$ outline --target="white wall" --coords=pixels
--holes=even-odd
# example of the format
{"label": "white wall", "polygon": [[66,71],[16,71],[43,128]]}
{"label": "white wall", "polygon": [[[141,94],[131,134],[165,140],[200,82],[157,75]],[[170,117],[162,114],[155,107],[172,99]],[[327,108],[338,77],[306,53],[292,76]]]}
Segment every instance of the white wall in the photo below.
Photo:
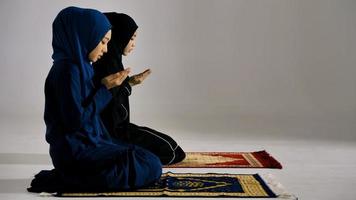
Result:
{"label": "white wall", "polygon": [[[175,121],[182,118],[195,120],[202,123],[190,124],[192,128],[203,125],[208,118],[214,127],[230,127],[232,132],[239,128],[253,127],[263,129],[274,127],[272,132],[277,136],[356,139],[356,1],[352,0],[218,0],[159,0],[141,1],[137,0],[117,1],[38,1],[1,0],[0,5],[0,92],[0,109],[2,118],[32,117],[38,119],[42,118],[44,103],[43,87],[46,76],[51,65],[51,24],[58,11],[69,5],[95,8],[101,11],[113,11],[126,13],[133,17],[139,25],[138,42],[135,52],[124,60],[137,73],[149,66],[153,73],[142,86],[137,86],[131,98],[131,103],[134,120],[141,120],[140,116],[154,116]],[[287,125],[296,128],[302,126],[309,127],[304,130],[284,129]],[[176,126],[189,126],[182,122]]]}

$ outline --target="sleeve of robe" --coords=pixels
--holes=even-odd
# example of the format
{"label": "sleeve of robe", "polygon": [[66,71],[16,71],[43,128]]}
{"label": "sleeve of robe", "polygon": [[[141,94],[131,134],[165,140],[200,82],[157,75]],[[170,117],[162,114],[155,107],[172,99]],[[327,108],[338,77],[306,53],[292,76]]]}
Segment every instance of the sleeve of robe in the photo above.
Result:
{"label": "sleeve of robe", "polygon": [[74,131],[78,130],[85,124],[89,121],[93,114],[99,114],[105,107],[108,104],[112,97],[111,93],[107,90],[105,86],[103,85],[97,89],[90,102],[88,102],[83,106],[84,99],[82,96],[82,89],[85,89],[81,84],[79,68],[74,65],[69,67],[63,73],[60,77],[57,83],[60,84],[57,90],[57,95],[60,107],[61,118],[64,124],[70,131]]}

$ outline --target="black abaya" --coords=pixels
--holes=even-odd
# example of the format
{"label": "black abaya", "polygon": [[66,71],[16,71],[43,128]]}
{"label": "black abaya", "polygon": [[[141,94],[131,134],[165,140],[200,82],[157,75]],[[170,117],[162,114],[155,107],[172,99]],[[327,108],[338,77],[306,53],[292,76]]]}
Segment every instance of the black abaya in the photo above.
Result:
{"label": "black abaya", "polygon": [[[113,98],[101,114],[101,117],[104,124],[111,136],[122,141],[140,146],[150,151],[160,158],[163,165],[173,164],[181,161],[185,158],[185,154],[182,149],[170,136],[147,127],[138,126],[130,122],[129,97],[131,93],[131,88],[128,77],[120,86],[112,89]],[[133,19],[126,14],[110,13],[104,13],[107,17],[112,25],[112,37],[108,47],[108,53],[103,56],[99,61],[94,64],[95,76],[94,82],[99,85],[101,79],[111,74],[124,70],[124,67],[122,63],[122,55],[124,49],[138,27]]]}

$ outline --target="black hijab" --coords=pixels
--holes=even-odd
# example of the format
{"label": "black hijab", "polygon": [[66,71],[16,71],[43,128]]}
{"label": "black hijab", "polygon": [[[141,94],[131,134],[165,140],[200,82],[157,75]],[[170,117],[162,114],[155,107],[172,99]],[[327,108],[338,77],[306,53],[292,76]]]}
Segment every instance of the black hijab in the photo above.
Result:
{"label": "black hijab", "polygon": [[108,44],[108,52],[100,59],[94,64],[95,72],[99,80],[111,74],[115,73],[124,69],[122,62],[122,55],[125,48],[128,43],[138,27],[134,20],[129,16],[125,14],[121,13],[110,12],[108,13],[104,13],[112,25],[112,36],[110,41]]}
{"label": "black hijab", "polygon": [[[111,74],[124,70],[124,67],[122,63],[122,55],[125,48],[138,27],[134,20],[127,14],[110,12],[111,13],[104,13],[112,25],[112,34],[111,39],[108,44],[108,52],[103,57],[93,64],[94,68],[94,81],[96,85],[100,85],[101,79]],[[130,121],[130,116],[129,101],[128,97],[131,93],[131,88],[128,82],[129,78],[128,76],[120,86],[110,89],[114,97],[101,114],[102,119],[106,128],[112,136],[121,139],[127,139],[127,128]]]}

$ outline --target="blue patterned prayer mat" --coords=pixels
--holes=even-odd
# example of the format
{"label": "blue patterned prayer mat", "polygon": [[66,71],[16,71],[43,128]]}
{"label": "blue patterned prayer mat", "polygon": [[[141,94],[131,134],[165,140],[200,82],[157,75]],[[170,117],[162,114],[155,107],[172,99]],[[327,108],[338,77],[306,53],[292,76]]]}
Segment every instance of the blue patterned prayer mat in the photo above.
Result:
{"label": "blue patterned prayer mat", "polygon": [[168,197],[238,197],[249,198],[251,197],[272,198],[276,197],[275,193],[272,191],[258,174],[230,174],[208,173],[177,173],[167,172],[162,175],[160,180],[152,186],[135,190],[124,191],[106,192],[65,193],[59,193],[55,196],[68,197]]}

